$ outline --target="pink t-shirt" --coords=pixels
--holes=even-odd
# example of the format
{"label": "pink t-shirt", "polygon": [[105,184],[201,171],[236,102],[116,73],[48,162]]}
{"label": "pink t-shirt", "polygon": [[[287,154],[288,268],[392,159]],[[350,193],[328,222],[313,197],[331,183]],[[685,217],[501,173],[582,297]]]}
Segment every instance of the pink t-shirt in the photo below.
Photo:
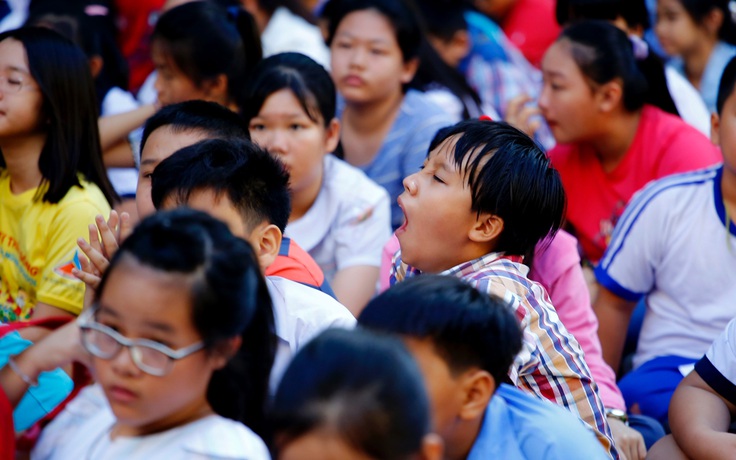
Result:
{"label": "pink t-shirt", "polygon": [[508,38],[523,54],[530,63],[539,68],[544,54],[549,47],[559,36],[561,29],[556,21],[555,12],[555,0],[518,0],[504,19],[501,26]]}
{"label": "pink t-shirt", "polygon": [[653,106],[645,106],[642,110],[641,119],[633,142],[622,161],[610,172],[604,171],[592,148],[571,144],[559,145],[548,153],[555,168],[559,170],[568,201],[566,220],[573,226],[585,256],[594,263],[601,258],[609,242],[614,226],[633,194],[649,182],[672,174],[704,168],[723,161],[719,150],[701,133],[677,117],[666,113]]}

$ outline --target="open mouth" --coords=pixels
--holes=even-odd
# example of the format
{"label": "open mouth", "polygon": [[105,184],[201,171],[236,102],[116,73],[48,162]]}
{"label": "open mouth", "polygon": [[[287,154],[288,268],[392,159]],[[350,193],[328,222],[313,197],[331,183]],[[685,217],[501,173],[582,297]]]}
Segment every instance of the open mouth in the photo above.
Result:
{"label": "open mouth", "polygon": [[404,220],[401,226],[396,230],[396,234],[402,233],[406,230],[408,223],[408,218],[401,201],[401,200],[400,196],[397,201],[398,204],[403,214],[404,218]]}

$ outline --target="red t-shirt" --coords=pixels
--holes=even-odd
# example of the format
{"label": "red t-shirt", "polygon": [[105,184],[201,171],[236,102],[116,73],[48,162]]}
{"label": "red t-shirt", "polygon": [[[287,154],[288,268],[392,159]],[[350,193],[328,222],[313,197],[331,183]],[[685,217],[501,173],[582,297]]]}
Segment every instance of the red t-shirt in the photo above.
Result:
{"label": "red t-shirt", "polygon": [[117,12],[118,40],[120,48],[128,63],[130,71],[130,88],[132,92],[136,93],[148,76],[154,69],[150,54],[150,38],[158,15],[166,0],[138,0],[134,1],[124,0],[115,0],[114,4]]}
{"label": "red t-shirt", "polygon": [[591,148],[570,144],[557,146],[548,153],[552,163],[560,173],[568,201],[567,212],[567,222],[573,226],[586,258],[595,263],[601,258],[609,242],[615,224],[633,195],[649,182],[672,174],[704,168],[722,161],[720,150],[698,131],[677,117],[666,113],[652,106],[645,106],[632,144],[622,161],[613,171],[606,173]]}
{"label": "red t-shirt", "polygon": [[501,27],[512,43],[521,51],[528,61],[536,67],[540,67],[541,61],[546,51],[559,35],[562,30],[556,22],[555,11],[555,0],[518,0],[504,19]]}

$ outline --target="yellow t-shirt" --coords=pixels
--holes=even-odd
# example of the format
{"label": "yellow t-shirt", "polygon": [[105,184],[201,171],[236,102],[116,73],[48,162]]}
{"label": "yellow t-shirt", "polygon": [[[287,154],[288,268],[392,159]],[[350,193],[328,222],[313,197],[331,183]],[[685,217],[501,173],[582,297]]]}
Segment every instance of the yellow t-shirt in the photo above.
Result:
{"label": "yellow t-shirt", "polygon": [[51,204],[36,198],[37,188],[17,195],[11,194],[9,173],[0,169],[0,322],[9,322],[29,318],[37,301],[48,304],[77,315],[83,306],[84,284],[70,273],[74,266],[79,267],[78,238],[88,238],[88,225],[93,223],[97,214],[108,216],[110,207],[100,189],[94,184],[79,177],[83,188],[73,186],[59,203]]}

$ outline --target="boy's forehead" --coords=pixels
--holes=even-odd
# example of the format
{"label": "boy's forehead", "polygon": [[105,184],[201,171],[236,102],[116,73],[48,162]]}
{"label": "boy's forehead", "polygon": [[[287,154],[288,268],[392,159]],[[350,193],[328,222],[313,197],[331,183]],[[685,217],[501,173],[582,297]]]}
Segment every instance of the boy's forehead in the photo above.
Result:
{"label": "boy's forehead", "polygon": [[141,151],[141,160],[142,164],[151,159],[157,163],[167,158],[180,149],[194,144],[200,141],[212,138],[212,136],[204,130],[197,128],[178,129],[172,125],[164,125],[151,132],[144,147]]}

